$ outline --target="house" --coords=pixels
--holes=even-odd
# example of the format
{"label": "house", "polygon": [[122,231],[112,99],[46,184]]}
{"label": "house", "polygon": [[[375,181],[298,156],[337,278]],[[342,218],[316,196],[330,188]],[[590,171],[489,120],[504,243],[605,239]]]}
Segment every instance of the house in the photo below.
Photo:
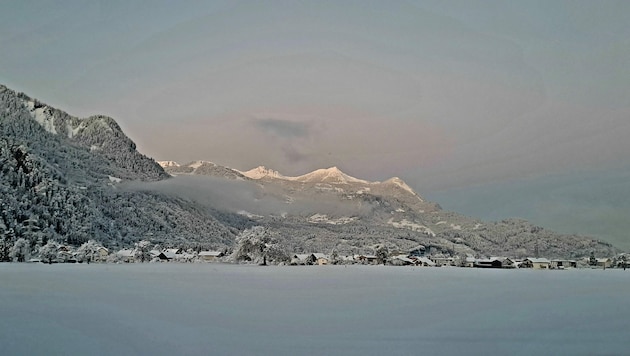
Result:
{"label": "house", "polygon": [[102,246],[101,246],[97,248],[95,259],[96,257],[96,261],[106,261],[109,254],[109,250],[106,248]]}
{"label": "house", "polygon": [[551,263],[548,259],[544,258],[537,258],[529,257],[524,260],[521,264],[521,268],[543,269],[549,269],[551,265]]}
{"label": "house", "polygon": [[358,261],[359,263],[366,264],[377,264],[377,257],[374,255],[355,255],[354,257],[355,261]]}
{"label": "house", "polygon": [[473,267],[480,268],[517,268],[517,263],[512,259],[505,257],[489,257],[491,258],[477,260],[473,263]]}
{"label": "house", "polygon": [[135,251],[130,249],[122,249],[116,253],[116,256],[120,258],[123,262],[127,263],[131,263],[135,261]]}
{"label": "house", "polygon": [[609,258],[597,258],[596,261],[596,266],[604,268],[608,268],[612,266],[612,260]]}
{"label": "house", "polygon": [[502,268],[502,264],[500,260],[498,259],[478,259],[473,263],[473,267],[478,268]]}
{"label": "house", "polygon": [[175,249],[167,249],[162,252],[162,253],[166,258],[167,260],[171,260],[175,258],[178,254],[173,250],[177,250]]}
{"label": "house", "polygon": [[397,255],[392,257],[391,260],[392,264],[397,265],[414,265],[417,263],[412,259],[407,256],[408,255],[401,254],[403,255]]}
{"label": "house", "polygon": [[328,265],[329,263],[329,257],[324,254],[320,253],[314,253],[312,254],[315,258],[315,263],[318,265]]}
{"label": "house", "polygon": [[219,251],[200,251],[198,255],[200,257],[205,261],[209,262],[213,262],[218,260],[219,258],[224,256],[224,253]]}
{"label": "house", "polygon": [[550,268],[553,269],[577,268],[577,261],[573,260],[554,259],[550,261]]}
{"label": "house", "polygon": [[317,258],[312,254],[294,254],[291,260],[291,265],[312,265],[316,263],[317,262]]}
{"label": "house", "polygon": [[170,248],[169,249],[165,249],[162,253],[170,260],[175,258],[177,254],[178,255],[179,255],[183,253],[183,250],[180,248]]}
{"label": "house", "polygon": [[58,262],[67,263],[76,263],[77,261],[74,253],[68,250],[62,250],[60,249],[57,254],[57,260]]}
{"label": "house", "polygon": [[500,261],[501,263],[501,268],[518,268],[516,260],[506,257],[492,257],[489,259],[495,259]]}
{"label": "house", "polygon": [[435,267],[436,265],[434,262],[429,259],[425,257],[409,256],[409,258],[413,260],[415,264],[415,265],[429,267]]}
{"label": "house", "polygon": [[475,258],[469,255],[468,254],[462,262],[461,260],[461,267],[474,267],[474,264],[476,260]]}
{"label": "house", "polygon": [[434,256],[430,256],[432,257],[429,257],[436,265],[441,266],[453,266],[454,264],[454,258],[452,257]]}

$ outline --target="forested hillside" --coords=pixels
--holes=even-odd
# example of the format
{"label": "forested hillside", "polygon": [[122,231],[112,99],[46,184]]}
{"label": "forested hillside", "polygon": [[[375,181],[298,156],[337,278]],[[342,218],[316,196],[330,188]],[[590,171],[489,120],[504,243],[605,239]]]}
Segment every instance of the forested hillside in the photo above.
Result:
{"label": "forested hillside", "polygon": [[131,180],[143,181],[164,179],[169,177],[157,163],[135,150],[135,145],[120,129],[113,119],[101,116],[79,119],[0,85],[0,234],[3,246],[11,245],[19,238],[26,238],[34,248],[52,239],[77,246],[91,238],[110,246],[123,246],[148,236],[156,242],[177,241],[182,244],[205,244],[223,246],[230,244],[236,231],[229,229],[191,202],[151,192],[121,189],[118,185]]}

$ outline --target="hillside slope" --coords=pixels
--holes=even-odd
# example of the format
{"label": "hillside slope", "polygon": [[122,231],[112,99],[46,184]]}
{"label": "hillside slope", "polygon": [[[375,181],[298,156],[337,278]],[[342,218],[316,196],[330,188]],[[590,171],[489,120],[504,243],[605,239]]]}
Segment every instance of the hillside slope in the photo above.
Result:
{"label": "hillside slope", "polygon": [[237,231],[226,226],[209,215],[207,209],[181,199],[153,192],[123,188],[127,181],[157,181],[170,177],[155,161],[137,152],[134,144],[121,130],[113,119],[101,116],[79,119],[0,85],[0,218],[0,234],[4,245],[11,244],[19,238],[27,238],[33,247],[43,244],[49,239],[76,245],[91,239],[99,240],[108,246],[122,246],[147,237],[156,242],[168,243],[176,240],[181,244],[201,243],[219,246],[229,245]]}

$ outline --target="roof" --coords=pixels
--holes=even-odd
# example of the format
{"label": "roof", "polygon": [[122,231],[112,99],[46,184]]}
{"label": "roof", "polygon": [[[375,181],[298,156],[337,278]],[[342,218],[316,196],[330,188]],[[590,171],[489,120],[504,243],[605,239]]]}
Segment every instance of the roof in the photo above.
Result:
{"label": "roof", "polygon": [[124,257],[133,257],[134,255],[134,251],[129,249],[123,249],[115,253],[119,256]]}
{"label": "roof", "polygon": [[532,257],[525,259],[531,261],[533,263],[550,263],[550,261],[546,258],[530,258]]}
{"label": "roof", "polygon": [[162,254],[168,259],[172,259],[176,257],[176,253],[171,251],[173,249],[166,249]]}
{"label": "roof", "polygon": [[415,261],[405,255],[398,255],[393,257],[393,259],[396,259],[405,262],[410,263],[414,263]]}
{"label": "roof", "polygon": [[415,260],[418,261],[423,262],[421,263],[426,264],[430,266],[435,266],[435,263],[429,259],[425,257],[415,257]]}
{"label": "roof", "polygon": [[199,256],[209,256],[220,257],[224,254],[220,251],[200,251],[199,254]]}
{"label": "roof", "polygon": [[305,260],[314,254],[295,254],[294,257],[300,260]]}
{"label": "roof", "polygon": [[320,259],[321,258],[326,259],[330,258],[328,256],[322,253],[313,253],[313,257],[314,255],[316,259]]}

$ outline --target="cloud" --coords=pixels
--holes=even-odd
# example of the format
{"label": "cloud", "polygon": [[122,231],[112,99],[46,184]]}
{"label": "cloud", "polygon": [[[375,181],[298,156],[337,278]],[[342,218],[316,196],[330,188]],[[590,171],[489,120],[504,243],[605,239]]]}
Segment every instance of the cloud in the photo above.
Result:
{"label": "cloud", "polygon": [[291,193],[291,203],[288,202],[289,194],[284,188],[271,185],[262,185],[257,182],[248,181],[228,180],[221,178],[205,176],[189,176],[183,175],[156,182],[132,182],[123,184],[120,188],[135,191],[147,191],[156,192],[174,198],[183,199],[197,204],[202,207],[223,211],[229,211],[235,213],[245,211],[253,214],[265,216],[277,216],[287,213],[291,215],[308,216],[318,213],[335,217],[342,216],[365,216],[371,213],[373,207],[369,204],[362,204],[358,202],[346,200],[340,200],[335,196],[295,192]]}
{"label": "cloud", "polygon": [[309,137],[310,133],[309,127],[306,123],[270,118],[260,119],[254,120],[254,125],[265,132],[279,137],[288,139]]}

